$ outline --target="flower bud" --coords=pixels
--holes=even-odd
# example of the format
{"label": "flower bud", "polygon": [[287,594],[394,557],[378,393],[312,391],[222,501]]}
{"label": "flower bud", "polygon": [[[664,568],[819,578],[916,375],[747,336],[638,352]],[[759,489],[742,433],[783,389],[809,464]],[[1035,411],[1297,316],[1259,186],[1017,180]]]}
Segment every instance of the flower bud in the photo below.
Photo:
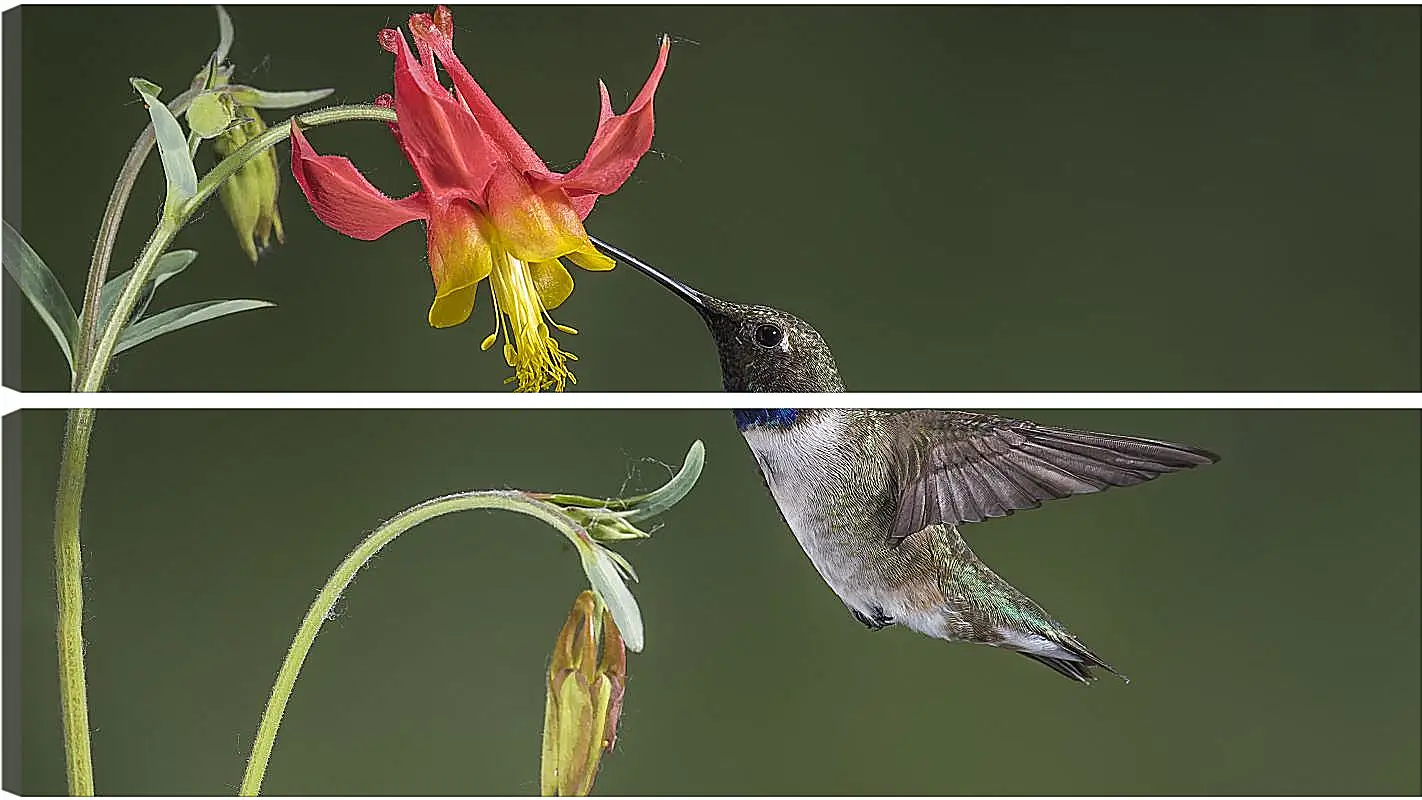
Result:
{"label": "flower bud", "polygon": [[626,513],[593,508],[564,507],[564,513],[584,528],[591,537],[598,542],[609,543],[633,539],[642,539],[649,538],[650,534],[627,522]]}
{"label": "flower bud", "polygon": [[[252,262],[256,262],[261,251],[268,247],[273,233],[279,243],[285,241],[277,203],[279,175],[275,150],[270,148],[250,160],[224,183],[220,190],[222,203],[238,235],[242,248]],[[236,106],[234,113],[237,122],[213,140],[214,152],[219,159],[226,157],[266,130],[265,123],[255,109],[247,106]]]}
{"label": "flower bud", "polygon": [[195,134],[204,139],[211,139],[226,131],[235,120],[234,106],[230,97],[220,92],[204,92],[193,99],[186,113],[189,129]]}
{"label": "flower bud", "polygon": [[555,645],[549,666],[542,756],[541,791],[544,796],[585,796],[590,792],[603,752],[613,749],[626,681],[626,650],[616,624],[591,591],[583,591],[576,600]]}

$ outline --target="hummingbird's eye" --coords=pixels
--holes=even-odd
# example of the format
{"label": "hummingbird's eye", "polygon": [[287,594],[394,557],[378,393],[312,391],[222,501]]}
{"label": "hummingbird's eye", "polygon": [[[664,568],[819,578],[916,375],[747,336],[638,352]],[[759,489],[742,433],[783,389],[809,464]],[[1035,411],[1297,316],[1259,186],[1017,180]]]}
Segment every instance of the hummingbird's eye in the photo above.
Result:
{"label": "hummingbird's eye", "polygon": [[766,323],[758,326],[755,331],[754,337],[757,343],[762,346],[768,348],[777,347],[781,342],[783,338],[783,332],[779,327],[773,324]]}

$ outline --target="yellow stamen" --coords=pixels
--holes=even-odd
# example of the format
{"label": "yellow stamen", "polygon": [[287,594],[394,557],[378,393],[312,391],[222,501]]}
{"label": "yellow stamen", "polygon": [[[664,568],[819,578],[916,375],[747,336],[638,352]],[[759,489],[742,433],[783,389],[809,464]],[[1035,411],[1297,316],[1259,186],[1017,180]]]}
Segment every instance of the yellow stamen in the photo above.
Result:
{"label": "yellow stamen", "polygon": [[505,335],[504,355],[507,363],[514,368],[519,391],[563,390],[568,382],[576,382],[566,365],[571,355],[560,350],[544,319],[548,315],[527,264],[496,246],[490,278],[496,305],[499,331]]}

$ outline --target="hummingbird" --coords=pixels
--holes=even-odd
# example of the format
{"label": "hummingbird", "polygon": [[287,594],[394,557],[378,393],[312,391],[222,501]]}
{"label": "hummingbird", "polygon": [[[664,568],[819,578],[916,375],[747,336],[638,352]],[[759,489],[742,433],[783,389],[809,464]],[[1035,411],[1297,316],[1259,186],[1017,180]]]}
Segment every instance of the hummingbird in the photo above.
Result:
{"label": "hummingbird", "polygon": [[[1090,684],[1098,667],[1127,680],[1037,604],[980,561],[961,534],[960,527],[1038,507],[1044,501],[1141,483],[1168,473],[1216,462],[1217,454],[1165,441],[1049,426],[990,414],[948,410],[794,409],[736,409],[733,414],[782,517],[825,582],[860,623],[875,631],[897,624],[949,642],[973,642],[1017,652],[1079,682]],[[831,351],[817,331],[800,318],[770,306],[736,304],[700,292],[615,247],[594,239],[603,252],[643,273],[691,305],[703,319],[717,345],[725,392],[845,392]]]}

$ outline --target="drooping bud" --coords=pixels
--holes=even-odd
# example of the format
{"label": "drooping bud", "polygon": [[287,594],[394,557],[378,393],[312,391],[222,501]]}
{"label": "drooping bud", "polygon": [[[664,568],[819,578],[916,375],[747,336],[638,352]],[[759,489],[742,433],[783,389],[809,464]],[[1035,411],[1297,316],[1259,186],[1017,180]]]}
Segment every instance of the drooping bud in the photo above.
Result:
{"label": "drooping bud", "polygon": [[204,92],[193,99],[186,113],[190,131],[203,139],[210,139],[218,136],[229,128],[235,120],[233,103],[230,97],[221,92]]}
{"label": "drooping bud", "polygon": [[626,650],[615,622],[592,591],[583,591],[575,601],[556,643],[549,666],[542,754],[541,791],[544,796],[585,796],[590,792],[604,752],[614,747],[626,681]]}
{"label": "drooping bud", "polygon": [[610,543],[633,539],[647,539],[650,535],[629,522],[625,512],[617,512],[604,509],[569,506],[563,509],[568,516],[584,528],[593,539],[602,543]]}
{"label": "drooping bud", "polygon": [[[269,148],[247,162],[222,185],[220,194],[223,206],[232,222],[243,250],[252,262],[256,263],[261,251],[268,247],[273,233],[279,243],[284,242],[284,234],[277,203],[280,176],[275,149]],[[238,105],[234,111],[236,122],[213,140],[214,152],[219,159],[226,157],[266,130],[266,125],[257,111],[253,107]]]}

